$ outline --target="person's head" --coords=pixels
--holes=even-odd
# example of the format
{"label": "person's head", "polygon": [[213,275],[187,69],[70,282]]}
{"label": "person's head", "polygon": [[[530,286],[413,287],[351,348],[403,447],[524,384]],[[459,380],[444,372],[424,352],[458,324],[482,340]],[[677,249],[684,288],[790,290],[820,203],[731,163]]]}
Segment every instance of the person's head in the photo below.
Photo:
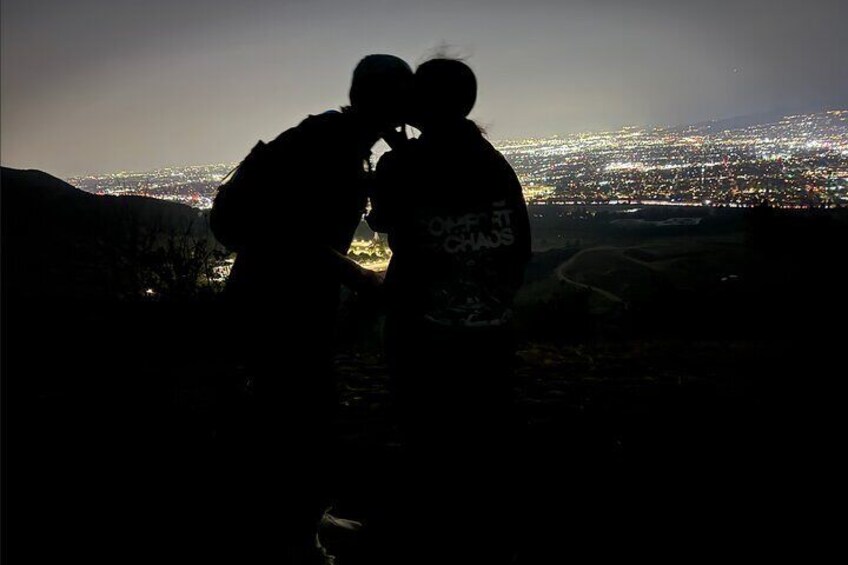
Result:
{"label": "person's head", "polygon": [[435,58],[421,64],[416,70],[413,83],[413,92],[409,119],[411,124],[423,130],[430,127],[464,120],[470,113],[476,101],[477,91],[476,77],[470,67],[461,61],[447,58]]}
{"label": "person's head", "polygon": [[387,128],[401,125],[404,121],[413,74],[409,65],[399,57],[383,54],[371,54],[362,59],[355,68],[349,95],[352,109],[365,119],[375,131],[381,131]]}

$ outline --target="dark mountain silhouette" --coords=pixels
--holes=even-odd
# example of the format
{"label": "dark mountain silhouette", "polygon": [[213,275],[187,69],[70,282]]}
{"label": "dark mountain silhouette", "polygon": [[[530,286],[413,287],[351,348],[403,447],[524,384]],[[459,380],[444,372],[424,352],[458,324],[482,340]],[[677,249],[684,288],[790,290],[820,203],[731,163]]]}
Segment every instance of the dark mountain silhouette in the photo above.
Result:
{"label": "dark mountain silhouette", "polygon": [[82,191],[61,180],[41,171],[4,168],[0,180],[2,199],[2,235],[6,291],[16,298],[33,297],[89,298],[93,299],[122,298],[143,292],[147,286],[173,286],[173,281],[162,281],[162,273],[153,273],[158,267],[155,263],[174,259],[181,252],[189,259],[214,247],[204,214],[187,206],[139,196],[99,196]]}
{"label": "dark mountain silhouette", "polygon": [[[210,363],[196,368],[187,352],[205,351],[209,334],[202,330],[219,324],[214,301],[199,291],[204,268],[213,262],[219,249],[209,234],[206,215],[186,206],[150,198],[100,196],[87,193],[43,172],[2,168],[0,179],[2,202],[2,378],[13,396],[22,464],[19,491],[27,502],[19,515],[29,532],[55,537],[65,553],[93,545],[81,526],[98,532],[97,546],[126,547],[128,533],[164,519],[154,508],[165,506],[168,484],[176,479],[156,474],[159,465],[178,456],[182,431],[194,428],[182,423],[188,413],[176,402],[183,379],[204,383],[191,390],[211,390],[215,367],[223,365],[214,351],[202,357]],[[198,465],[197,460],[186,457],[179,462]]]}
{"label": "dark mountain silhouette", "polygon": [[702,131],[705,133],[717,133],[723,131],[779,122],[785,116],[800,112],[793,112],[786,109],[777,109],[771,111],[745,115],[735,116],[679,125],[671,129],[674,131]]}
{"label": "dark mountain silhouette", "polygon": [[788,116],[800,114],[811,114],[825,112],[835,108],[816,106],[797,106],[795,107],[778,108],[767,111],[709,120],[687,124],[680,124],[669,129],[672,131],[704,134],[715,134],[723,131],[775,124],[779,122]]}

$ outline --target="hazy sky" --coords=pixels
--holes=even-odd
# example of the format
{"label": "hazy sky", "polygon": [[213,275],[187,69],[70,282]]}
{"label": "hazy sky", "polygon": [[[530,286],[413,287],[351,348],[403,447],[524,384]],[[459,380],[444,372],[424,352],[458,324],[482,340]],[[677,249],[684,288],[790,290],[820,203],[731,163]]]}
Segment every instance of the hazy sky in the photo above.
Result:
{"label": "hazy sky", "polygon": [[474,67],[480,83],[478,104],[472,116],[487,127],[492,138],[551,134],[645,124],[678,124],[778,109],[848,107],[848,49],[845,42],[848,0],[623,0],[501,1],[313,0],[2,0],[0,71],[0,161],[6,166],[40,168],[58,176],[238,160],[258,138],[269,139],[306,116],[346,103],[351,71],[360,57],[373,52],[395,53],[415,65],[441,44],[449,44]]}

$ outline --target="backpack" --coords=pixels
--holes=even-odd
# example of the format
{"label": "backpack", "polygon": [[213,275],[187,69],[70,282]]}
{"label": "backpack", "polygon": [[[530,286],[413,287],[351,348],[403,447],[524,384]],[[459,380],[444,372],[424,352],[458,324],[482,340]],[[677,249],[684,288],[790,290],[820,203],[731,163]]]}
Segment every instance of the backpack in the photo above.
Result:
{"label": "backpack", "polygon": [[269,143],[258,141],[241,163],[224,178],[217,191],[210,214],[210,227],[215,238],[230,251],[237,252],[268,233],[268,224],[275,221],[274,214],[279,214],[279,202],[286,184],[293,188],[301,179],[298,170],[305,161],[304,148],[312,146],[331,131],[328,126],[334,123],[340,112],[331,110],[321,114],[309,116],[297,126],[283,132]]}
{"label": "backpack", "polygon": [[240,251],[251,239],[257,223],[256,213],[264,204],[262,194],[273,182],[275,163],[271,145],[260,140],[237,166],[225,176],[217,191],[210,214],[210,227],[215,238],[224,246],[232,251]]}

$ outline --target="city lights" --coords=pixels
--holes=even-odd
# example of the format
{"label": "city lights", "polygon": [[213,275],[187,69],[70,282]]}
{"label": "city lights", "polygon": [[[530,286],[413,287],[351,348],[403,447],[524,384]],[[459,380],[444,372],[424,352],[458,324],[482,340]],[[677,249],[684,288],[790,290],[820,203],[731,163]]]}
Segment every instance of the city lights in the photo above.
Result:
{"label": "city lights", "polygon": [[[617,131],[495,141],[495,145],[513,165],[530,204],[618,204],[747,207],[768,202],[775,207],[843,206],[848,204],[848,109],[786,117],[774,123],[729,129],[710,124],[679,128],[624,128]],[[69,183],[92,193],[115,195],[144,195],[178,202],[202,209],[210,208],[218,186],[236,163],[224,163],[201,166],[171,167],[148,172],[125,172],[69,178]],[[373,248],[358,250],[380,262],[386,260],[367,242]]]}

